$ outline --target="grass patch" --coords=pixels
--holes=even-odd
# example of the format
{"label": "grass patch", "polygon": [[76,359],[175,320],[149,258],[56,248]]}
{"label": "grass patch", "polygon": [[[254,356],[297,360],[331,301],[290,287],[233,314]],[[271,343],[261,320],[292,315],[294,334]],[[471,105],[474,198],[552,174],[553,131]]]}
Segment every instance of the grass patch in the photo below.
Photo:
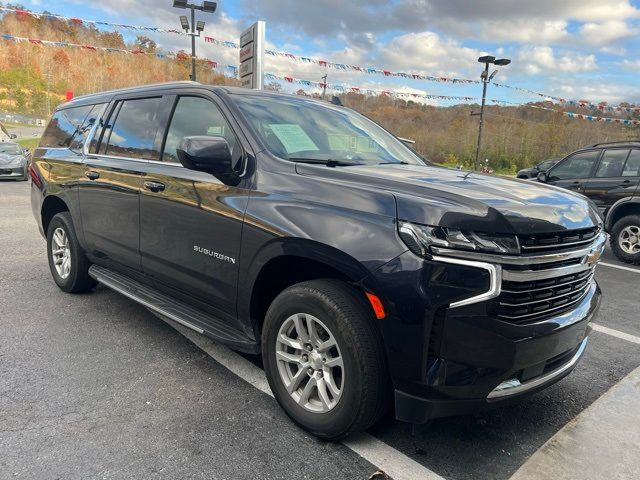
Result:
{"label": "grass patch", "polygon": [[36,148],[40,142],[40,138],[25,138],[17,140],[17,143],[21,145],[22,147],[27,148],[32,150]]}

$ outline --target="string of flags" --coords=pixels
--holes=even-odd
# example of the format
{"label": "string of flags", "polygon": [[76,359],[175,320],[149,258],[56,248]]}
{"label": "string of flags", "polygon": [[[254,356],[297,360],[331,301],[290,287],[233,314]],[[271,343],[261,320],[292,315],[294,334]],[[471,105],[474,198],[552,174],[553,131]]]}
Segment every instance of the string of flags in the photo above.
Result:
{"label": "string of flags", "polygon": [[298,84],[304,86],[321,89],[325,88],[329,90],[341,93],[358,93],[366,95],[380,95],[401,98],[416,98],[460,101],[477,101],[478,97],[426,94],[415,92],[404,92],[396,90],[384,90],[340,84],[333,84],[316,81],[295,78],[291,76],[282,76],[271,73],[264,73],[265,80],[280,81],[292,84]]}
{"label": "string of flags", "polygon": [[[443,83],[462,84],[481,84],[480,80],[440,76],[427,75],[398,71],[382,68],[366,67],[340,63],[268,49],[264,53],[273,57],[285,58],[298,63],[309,63],[328,68],[345,71],[349,71],[415,80]],[[50,18],[68,22],[73,25],[82,25],[105,26],[119,29],[134,30],[185,35],[180,29],[169,29],[153,26],[142,26],[91,20],[45,13],[40,13],[25,9],[6,7],[0,6],[0,11],[13,13],[19,16],[31,16],[35,18]],[[570,100],[525,88],[493,82],[494,87],[509,89],[569,106],[609,112],[640,113],[640,107],[619,105],[611,106],[603,102],[594,102],[582,100]],[[204,36],[204,42],[228,48],[240,49],[238,42],[222,40],[209,36]]]}
{"label": "string of flags", "polygon": [[[404,99],[419,99],[457,101],[467,102],[478,101],[479,97],[442,95],[414,92],[409,92],[387,89],[377,89],[339,84],[334,84],[297,78],[290,76],[283,76],[272,73],[264,73],[265,80],[278,81],[319,89],[326,89],[341,93],[356,93],[375,96],[379,95]],[[120,53],[138,55],[148,55],[163,59],[187,60],[192,57],[184,52],[146,52],[139,50],[133,50],[57,41],[52,41],[33,38],[23,37],[0,33],[0,39],[10,42],[27,42],[35,45],[56,47],[75,48],[93,51],[102,51],[110,53]],[[562,114],[568,118],[607,123],[613,123],[625,125],[640,125],[640,120],[604,117],[564,111],[544,106],[517,103],[496,99],[489,99],[492,103],[534,108]],[[204,58],[197,58],[206,62],[213,69],[219,68],[231,70],[232,76],[237,77],[237,67],[233,65],[224,66],[215,61]]]}
{"label": "string of flags", "polygon": [[[19,43],[26,42],[37,45],[46,46],[72,48],[76,48],[94,51],[102,51],[110,53],[120,53],[138,55],[147,55],[162,59],[169,59],[186,60],[191,59],[191,55],[184,52],[147,52],[140,50],[132,49],[134,50],[99,46],[84,44],[80,44],[58,41],[52,41],[33,38],[23,37],[0,33],[0,38],[6,41]],[[206,58],[196,57],[198,60],[205,61],[213,70],[218,68],[230,70],[235,78],[238,68],[234,65],[222,65],[215,61]]]}
{"label": "string of flags", "polygon": [[8,12],[16,14],[19,17],[24,17],[28,16],[39,19],[44,18],[55,19],[67,22],[72,25],[82,26],[84,25],[103,26],[131,30],[147,31],[151,32],[170,33],[181,35],[187,35],[179,29],[166,29],[158,27],[148,26],[142,26],[123,24],[101,21],[96,21],[72,17],[68,17],[49,13],[40,13],[25,9],[13,8],[0,6],[0,11]]}

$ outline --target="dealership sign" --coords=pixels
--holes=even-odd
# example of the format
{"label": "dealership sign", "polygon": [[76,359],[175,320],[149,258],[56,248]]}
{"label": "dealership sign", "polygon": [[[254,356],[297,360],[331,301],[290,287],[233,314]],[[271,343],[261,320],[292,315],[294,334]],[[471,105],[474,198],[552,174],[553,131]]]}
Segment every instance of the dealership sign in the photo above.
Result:
{"label": "dealership sign", "polygon": [[254,89],[263,89],[263,83],[264,46],[265,38],[265,21],[258,21],[243,32],[240,37],[240,44],[239,59],[240,63],[239,72],[242,87]]}

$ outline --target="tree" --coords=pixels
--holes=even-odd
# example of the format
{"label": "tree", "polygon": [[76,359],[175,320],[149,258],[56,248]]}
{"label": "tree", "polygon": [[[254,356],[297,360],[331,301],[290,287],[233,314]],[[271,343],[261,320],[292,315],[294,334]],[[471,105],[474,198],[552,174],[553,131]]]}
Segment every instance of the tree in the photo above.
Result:
{"label": "tree", "polygon": [[134,43],[135,49],[147,53],[156,53],[157,43],[148,37],[147,36],[139,35],[136,39]]}

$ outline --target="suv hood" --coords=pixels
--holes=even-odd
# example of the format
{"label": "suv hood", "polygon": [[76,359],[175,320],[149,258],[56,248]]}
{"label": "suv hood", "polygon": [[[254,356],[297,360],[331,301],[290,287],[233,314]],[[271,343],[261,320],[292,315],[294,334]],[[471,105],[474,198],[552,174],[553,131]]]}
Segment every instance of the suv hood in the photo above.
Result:
{"label": "suv hood", "polygon": [[601,223],[600,216],[586,197],[563,189],[533,182],[460,171],[441,167],[410,165],[387,165],[342,167],[330,168],[296,164],[298,174],[327,177],[353,184],[353,188],[366,187],[385,190],[393,194],[397,200],[397,214],[399,219],[422,224],[465,229],[491,233],[523,234],[553,232],[592,227]]}

